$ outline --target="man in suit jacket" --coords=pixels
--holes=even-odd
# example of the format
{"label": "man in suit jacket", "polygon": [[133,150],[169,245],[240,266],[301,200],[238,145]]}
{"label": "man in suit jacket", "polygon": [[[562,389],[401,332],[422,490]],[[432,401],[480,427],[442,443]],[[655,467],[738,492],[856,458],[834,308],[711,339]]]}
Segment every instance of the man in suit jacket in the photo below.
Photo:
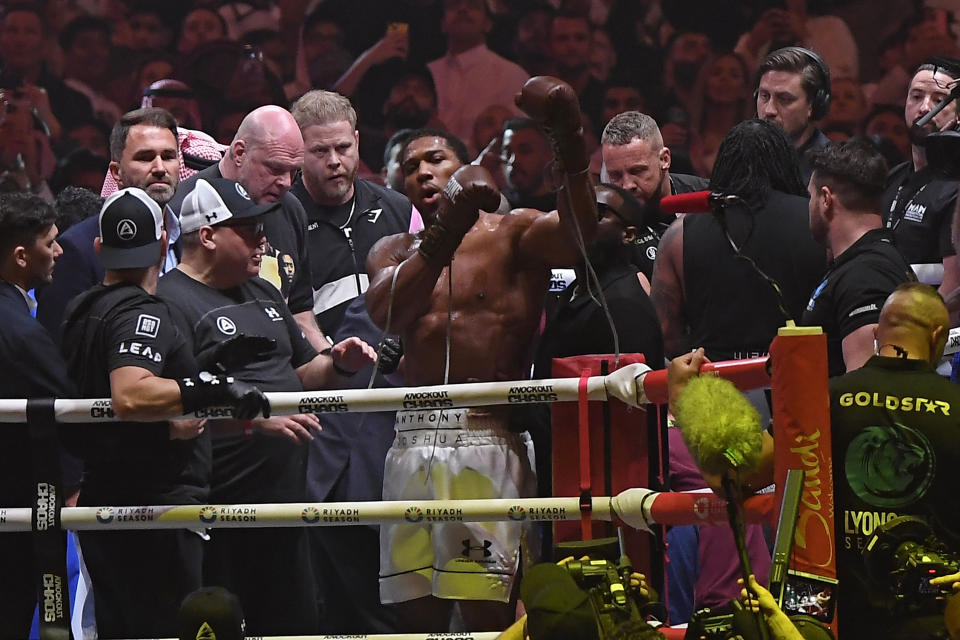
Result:
{"label": "man in suit jacket", "polygon": [[[55,260],[63,253],[56,239],[55,210],[39,197],[24,193],[0,195],[0,397],[11,399],[61,397],[73,396],[64,364],[49,335],[30,313],[34,303],[26,291],[51,280]],[[5,533],[0,550],[0,563],[4,568],[5,578],[0,585],[0,638],[27,638],[36,602],[37,571],[35,565],[32,534],[26,533]],[[33,469],[27,424],[4,426],[0,431],[0,451],[4,452],[5,463],[0,467],[0,507],[28,507],[35,498]]]}

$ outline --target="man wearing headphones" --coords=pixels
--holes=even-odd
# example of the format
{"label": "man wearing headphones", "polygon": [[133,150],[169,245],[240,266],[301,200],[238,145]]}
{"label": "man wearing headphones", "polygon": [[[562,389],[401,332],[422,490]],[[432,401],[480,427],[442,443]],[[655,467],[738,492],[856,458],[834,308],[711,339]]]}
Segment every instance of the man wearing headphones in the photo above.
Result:
{"label": "man wearing headphones", "polygon": [[817,54],[805,48],[792,46],[779,49],[767,55],[759,69],[757,87],[754,94],[758,118],[773,121],[784,129],[796,148],[800,157],[800,173],[804,185],[808,182],[812,171],[806,156],[808,151],[821,148],[830,141],[817,127],[816,123],[828,114],[831,95],[829,67]]}
{"label": "man wearing headphones", "polygon": [[892,168],[887,178],[881,211],[886,227],[893,232],[898,247],[910,264],[920,281],[939,288],[939,293],[946,298],[960,285],[960,262],[951,239],[951,219],[957,200],[957,181],[942,167],[932,166],[928,163],[925,138],[933,132],[955,130],[960,122],[956,102],[950,103],[921,128],[914,125],[932,111],[938,103],[949,95],[954,84],[960,77],[960,60],[928,60],[918,67],[910,82],[904,105],[904,116],[911,142],[911,159]]}

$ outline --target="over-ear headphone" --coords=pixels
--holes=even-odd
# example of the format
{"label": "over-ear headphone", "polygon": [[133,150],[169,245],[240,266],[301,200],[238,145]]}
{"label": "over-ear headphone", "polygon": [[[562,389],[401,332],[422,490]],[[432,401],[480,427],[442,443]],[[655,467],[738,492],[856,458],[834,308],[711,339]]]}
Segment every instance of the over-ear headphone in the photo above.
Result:
{"label": "over-ear headphone", "polygon": [[[831,98],[831,84],[829,67],[821,57],[813,51],[803,47],[789,46],[777,50],[768,55],[768,58],[777,54],[792,53],[804,56],[812,63],[819,76],[818,87],[811,101],[811,120],[819,120],[826,116],[829,110]],[[760,78],[758,75],[754,97],[755,104],[759,91],[759,82]],[[761,65],[761,76],[766,70]]]}

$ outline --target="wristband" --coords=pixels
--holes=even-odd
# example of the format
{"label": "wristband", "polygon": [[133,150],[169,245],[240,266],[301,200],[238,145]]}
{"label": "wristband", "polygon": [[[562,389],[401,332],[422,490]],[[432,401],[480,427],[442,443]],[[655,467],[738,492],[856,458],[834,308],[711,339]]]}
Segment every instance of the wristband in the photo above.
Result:
{"label": "wristband", "polygon": [[253,420],[245,420],[242,422],[243,432],[244,438],[248,440],[253,438],[254,431]]}
{"label": "wristband", "polygon": [[351,377],[357,374],[359,372],[357,371],[350,372],[342,368],[334,361],[331,362],[336,373],[343,377]]}

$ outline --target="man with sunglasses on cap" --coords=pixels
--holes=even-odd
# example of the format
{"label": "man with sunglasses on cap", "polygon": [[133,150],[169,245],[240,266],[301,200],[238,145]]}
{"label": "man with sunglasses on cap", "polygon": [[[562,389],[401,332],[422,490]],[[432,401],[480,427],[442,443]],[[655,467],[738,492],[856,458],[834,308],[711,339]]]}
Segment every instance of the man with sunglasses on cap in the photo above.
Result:
{"label": "man with sunglasses on cap", "polygon": [[[208,500],[210,465],[210,437],[203,419],[169,419],[213,406],[230,406],[240,419],[271,413],[267,399],[257,388],[226,375],[198,374],[190,340],[172,318],[172,310],[155,295],[167,239],[161,208],[143,189],[129,188],[117,192],[106,201],[99,216],[100,236],[94,245],[105,270],[103,282],[74,299],[65,312],[62,346],[68,369],[82,397],[111,397],[112,411],[121,422],[96,424],[70,432],[70,442],[85,461],[79,500],[81,506],[117,505],[104,519],[152,520],[153,515],[136,505],[199,504]],[[79,538],[93,585],[99,638],[171,635],[180,599],[201,584],[201,538],[190,530],[84,531]]]}
{"label": "man with sunglasses on cap", "polygon": [[[258,276],[264,254],[266,218],[280,211],[280,202],[256,204],[238,182],[222,178],[198,178],[180,204],[182,259],[177,268],[164,276],[159,285],[159,295],[182,313],[196,353],[200,359],[239,334],[273,339],[276,345],[263,361],[242,364],[231,372],[239,379],[250,382],[267,391],[297,391],[340,386],[349,377],[376,358],[372,347],[354,337],[334,345],[329,353],[318,353],[305,337],[278,288]],[[204,582],[226,586],[244,602],[250,633],[288,635],[315,633],[316,621],[315,581],[311,573],[305,528],[216,530],[205,552]],[[243,424],[244,435],[220,438],[214,442],[210,502],[217,504],[299,502],[304,500],[306,443],[321,424],[313,413],[247,420]]]}

